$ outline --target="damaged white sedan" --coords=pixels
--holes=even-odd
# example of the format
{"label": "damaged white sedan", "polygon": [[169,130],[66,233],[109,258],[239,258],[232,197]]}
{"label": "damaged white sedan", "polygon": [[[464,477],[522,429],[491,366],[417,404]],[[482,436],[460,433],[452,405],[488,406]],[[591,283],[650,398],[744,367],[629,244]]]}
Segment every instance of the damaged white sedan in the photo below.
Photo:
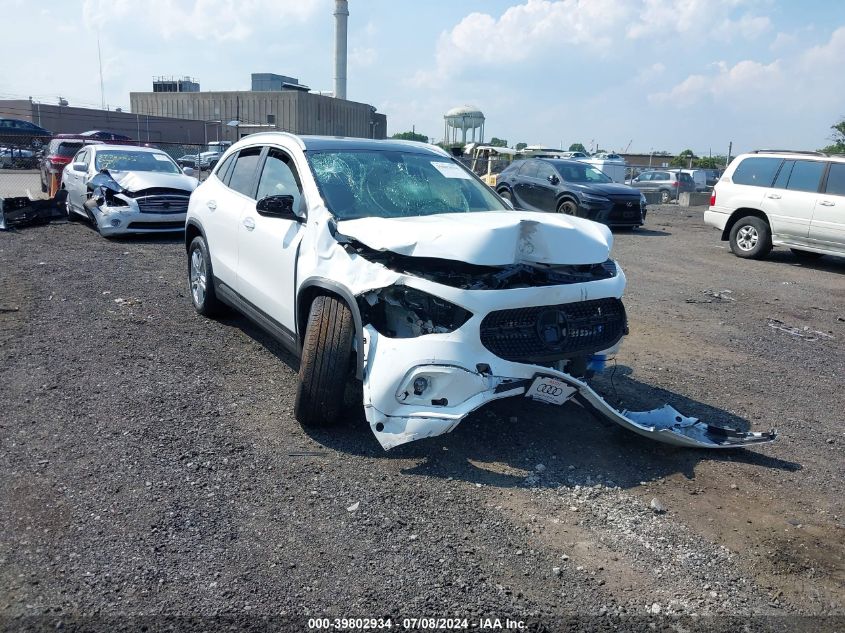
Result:
{"label": "damaged white sedan", "polygon": [[198,184],[191,168],[181,169],[166,152],[152,148],[121,145],[91,144],[83,146],[63,172],[61,189],[66,191],[66,206],[68,219],[80,216],[88,219],[100,234],[109,237],[122,234],[136,234],[183,231],[185,223],[189,197]]}
{"label": "damaged white sedan", "polygon": [[515,211],[465,168],[437,147],[410,142],[292,136],[285,133],[264,133],[243,138],[223,156],[213,174],[191,195],[185,232],[192,303],[200,314],[212,315],[224,304],[236,308],[269,332],[301,359],[295,413],[303,425],[327,424],[338,420],[350,382],[362,390],[366,419],[384,449],[451,431],[472,411],[495,399],[525,396],[557,407],[570,400],[632,431],[669,444],[697,447],[731,447],[772,441],[774,432],[754,433],[713,426],[685,416],[668,406],[645,412],[618,412],[588,385],[585,377],[616,351],[628,328],[622,297],[627,280],[610,253],[613,234],[601,224],[570,216]]}

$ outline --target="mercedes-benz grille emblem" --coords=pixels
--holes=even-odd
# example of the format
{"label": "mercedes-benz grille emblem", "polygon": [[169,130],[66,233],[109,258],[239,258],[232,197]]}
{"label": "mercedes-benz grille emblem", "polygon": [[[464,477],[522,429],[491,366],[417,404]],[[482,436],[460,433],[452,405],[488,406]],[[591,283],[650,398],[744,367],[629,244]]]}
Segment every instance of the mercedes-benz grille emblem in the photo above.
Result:
{"label": "mercedes-benz grille emblem", "polygon": [[559,387],[544,383],[539,385],[536,392],[552,396],[557,396],[562,395],[563,389]]}
{"label": "mercedes-benz grille emblem", "polygon": [[633,206],[633,202],[629,202],[631,201],[627,202],[626,206],[628,207],[632,207]]}

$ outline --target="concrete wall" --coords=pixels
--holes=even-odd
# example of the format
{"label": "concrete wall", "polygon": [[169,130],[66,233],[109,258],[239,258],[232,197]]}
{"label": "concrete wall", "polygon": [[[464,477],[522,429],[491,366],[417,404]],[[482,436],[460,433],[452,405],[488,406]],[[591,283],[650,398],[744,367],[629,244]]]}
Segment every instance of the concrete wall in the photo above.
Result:
{"label": "concrete wall", "polygon": [[[387,133],[386,115],[374,113],[371,105],[316,94],[289,90],[279,91],[241,91],[182,93],[130,93],[131,110],[140,114],[201,119],[208,122],[209,137],[235,141],[236,134],[264,130],[279,130],[302,134],[317,134],[372,138],[385,138]],[[242,122],[238,129],[224,124],[234,120]],[[221,120],[223,124],[213,123]]]}
{"label": "concrete wall", "polygon": [[0,100],[0,117],[28,120],[56,134],[63,133],[78,133],[90,130],[105,130],[126,135],[136,140],[156,142],[191,143],[203,143],[205,139],[205,129],[213,137],[214,126],[196,120],[148,116],[131,113],[48,104],[31,103],[27,100]]}

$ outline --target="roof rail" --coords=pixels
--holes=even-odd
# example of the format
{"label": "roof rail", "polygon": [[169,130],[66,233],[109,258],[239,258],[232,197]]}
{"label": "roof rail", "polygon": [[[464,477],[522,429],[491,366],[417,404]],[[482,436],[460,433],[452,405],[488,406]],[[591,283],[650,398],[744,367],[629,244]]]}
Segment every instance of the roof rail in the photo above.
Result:
{"label": "roof rail", "polygon": [[826,157],[829,155],[823,152],[802,150],[774,149],[757,149],[748,153],[756,154],[763,153],[786,153],[819,156]]}

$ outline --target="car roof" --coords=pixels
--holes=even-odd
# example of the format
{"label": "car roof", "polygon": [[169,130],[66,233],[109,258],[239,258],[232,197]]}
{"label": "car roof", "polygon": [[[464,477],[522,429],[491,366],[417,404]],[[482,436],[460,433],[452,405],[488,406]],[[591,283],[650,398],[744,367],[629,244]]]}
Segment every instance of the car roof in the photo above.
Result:
{"label": "car roof", "polygon": [[555,165],[559,164],[564,165],[588,166],[593,167],[584,161],[555,158],[540,157],[531,157],[526,160],[534,160],[549,163]]}
{"label": "car roof", "polygon": [[306,151],[346,150],[351,151],[371,150],[378,151],[399,151],[419,153],[442,157],[449,157],[448,153],[436,146],[418,142],[393,139],[371,139],[347,137],[327,136],[296,135],[284,132],[261,132],[244,137],[231,147],[235,149],[256,144],[288,143],[293,142]]}
{"label": "car roof", "polygon": [[839,154],[829,154],[822,152],[794,150],[778,150],[774,149],[770,150],[764,149],[742,154],[738,157],[745,158],[753,156],[768,156],[782,158],[797,158],[813,160],[831,160],[839,162],[845,162],[845,155]]}
{"label": "car roof", "polygon": [[156,148],[142,146],[138,146],[122,144],[107,144],[109,143],[95,144],[86,144],[86,147],[90,146],[97,149],[98,151],[105,150],[137,151],[151,153],[166,153],[163,150]]}

